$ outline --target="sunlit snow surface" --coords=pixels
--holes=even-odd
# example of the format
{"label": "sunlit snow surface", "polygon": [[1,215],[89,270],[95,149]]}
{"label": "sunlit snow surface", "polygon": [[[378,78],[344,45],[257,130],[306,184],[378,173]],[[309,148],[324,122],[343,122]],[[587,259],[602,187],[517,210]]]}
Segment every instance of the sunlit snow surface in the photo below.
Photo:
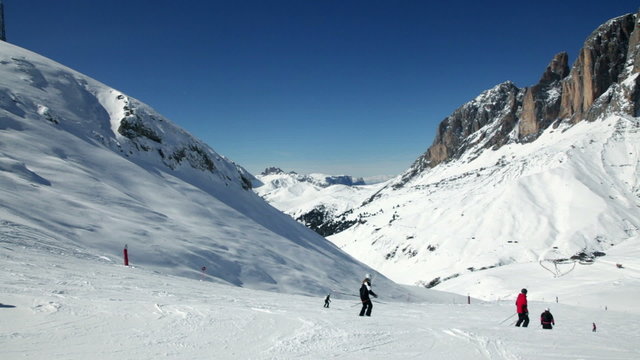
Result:
{"label": "sunlit snow surface", "polygon": [[[320,236],[269,205],[247,187],[251,175],[146,105],[86,76],[44,57],[4,42],[0,42],[0,196],[0,239],[4,242],[21,245],[28,249],[46,249],[82,257],[119,256],[128,244],[133,263],[168,274],[198,278],[201,267],[205,266],[213,281],[256,289],[302,294],[323,294],[332,289],[347,289],[346,279],[359,278],[373,271],[346,254]],[[124,117],[129,122],[127,138],[120,132]],[[405,296],[403,288],[397,285],[393,296]],[[392,287],[396,285],[380,275],[379,282]]]}
{"label": "sunlit snow surface", "polygon": [[566,258],[583,251],[587,253],[598,251],[608,254],[617,244],[637,236],[640,222],[639,191],[640,119],[613,115],[594,122],[582,122],[570,127],[549,128],[536,142],[525,144],[511,144],[496,150],[486,150],[476,157],[459,159],[430,169],[398,189],[386,188],[377,195],[375,199],[346,216],[346,220],[361,219],[355,226],[328,238],[344,250],[398,282],[410,284],[430,282],[433,278],[468,274],[482,269],[513,264],[536,263],[545,252],[554,248]]}
{"label": "sunlit snow surface", "polygon": [[[442,293],[430,301],[414,303],[410,296],[403,300],[391,301],[385,297],[387,288],[372,284],[378,294],[371,318],[357,316],[360,306],[357,297],[334,294],[330,309],[323,308],[323,297],[310,297],[252,290],[161,274],[142,267],[124,267],[115,259],[100,258],[90,259],[54,254],[47,250],[28,249],[3,242],[0,246],[0,303],[0,358],[4,360],[27,359],[216,359],[528,359],[640,359],[637,340],[640,336],[640,315],[625,308],[586,308],[564,304],[562,295],[557,303],[530,302],[531,323],[528,328],[513,327],[516,289],[508,299],[482,303],[474,299],[467,306],[465,297]],[[639,289],[637,268],[621,270],[611,266],[600,269],[610,276],[619,271],[618,287]],[[558,325],[552,330],[541,330],[538,320],[539,314],[549,305]],[[600,294],[603,305],[622,293],[608,294],[608,289],[602,288]],[[518,284],[522,274],[505,272],[500,275]],[[563,285],[550,280],[544,294],[551,294]],[[356,294],[360,282],[354,278],[351,294]],[[577,295],[585,289],[578,283],[572,289]],[[629,304],[639,297],[628,293]],[[538,289],[530,289],[530,295],[536,298]],[[594,321],[598,332],[591,332]],[[586,288],[597,293],[598,288]]]}

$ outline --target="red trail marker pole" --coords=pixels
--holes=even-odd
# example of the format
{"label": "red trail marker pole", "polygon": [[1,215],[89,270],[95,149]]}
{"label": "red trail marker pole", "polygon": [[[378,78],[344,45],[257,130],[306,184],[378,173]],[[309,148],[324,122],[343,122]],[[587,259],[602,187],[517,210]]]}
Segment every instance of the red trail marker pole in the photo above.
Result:
{"label": "red trail marker pole", "polygon": [[125,266],[129,266],[128,251],[127,246],[126,244],[123,251],[124,259],[124,264]]}

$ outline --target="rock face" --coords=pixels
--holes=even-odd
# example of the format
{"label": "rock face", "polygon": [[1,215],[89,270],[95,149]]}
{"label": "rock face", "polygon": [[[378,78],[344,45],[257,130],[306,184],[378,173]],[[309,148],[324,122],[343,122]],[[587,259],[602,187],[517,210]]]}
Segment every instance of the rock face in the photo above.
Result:
{"label": "rock face", "polygon": [[277,167],[269,167],[265,169],[260,175],[265,176],[270,175],[274,175],[285,174],[285,172],[281,169]]}
{"label": "rock face", "polygon": [[602,95],[612,85],[618,81],[620,76],[623,72],[629,51],[631,34],[637,26],[637,16],[629,14],[612,20],[601,26],[591,34],[584,44],[567,80],[563,82],[560,118],[569,120],[575,123],[585,119],[585,115],[598,97]]}
{"label": "rock face", "polygon": [[401,182],[394,186],[400,186],[422,171],[452,159],[460,157],[467,149],[480,143],[487,147],[504,145],[508,139],[508,135],[517,123],[519,108],[522,101],[523,92],[511,82],[506,82],[484,92],[473,100],[454,111],[455,112],[440,123],[433,145],[413,165],[408,172],[404,174]]}
{"label": "rock face", "polygon": [[640,71],[640,43],[639,14],[626,14],[611,20],[596,29],[586,40],[575,63],[569,72],[567,53],[563,52],[555,55],[542,75],[538,83],[528,88],[520,89],[510,82],[506,82],[486,91],[472,101],[462,106],[440,123],[434,142],[393,187],[400,187],[418,174],[441,163],[456,159],[473,149],[498,148],[511,142],[532,142],[549,126],[562,122],[575,123],[585,120],[594,121],[608,112],[615,111],[637,116],[640,110],[640,96],[638,88],[629,83],[624,86],[623,81],[638,82],[638,77],[631,77]]}
{"label": "rock face", "polygon": [[554,121],[558,118],[560,110],[560,96],[562,88],[561,81],[569,74],[568,59],[568,54],[564,52],[555,56],[540,79],[539,83],[525,90],[522,106],[522,111],[519,126],[519,140],[524,141],[535,138],[540,131],[546,128]]}

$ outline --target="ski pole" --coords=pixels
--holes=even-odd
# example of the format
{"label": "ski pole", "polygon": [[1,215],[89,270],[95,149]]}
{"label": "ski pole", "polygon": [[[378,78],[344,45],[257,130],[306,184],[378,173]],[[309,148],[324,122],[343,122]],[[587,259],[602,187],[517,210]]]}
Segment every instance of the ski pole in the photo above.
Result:
{"label": "ski pole", "polygon": [[333,291],[334,294],[347,295],[345,296],[359,297],[359,295],[355,295],[344,293],[337,291]]}
{"label": "ski pole", "polygon": [[513,317],[514,316],[517,314],[515,313],[513,314],[499,323],[500,324],[502,324]]}

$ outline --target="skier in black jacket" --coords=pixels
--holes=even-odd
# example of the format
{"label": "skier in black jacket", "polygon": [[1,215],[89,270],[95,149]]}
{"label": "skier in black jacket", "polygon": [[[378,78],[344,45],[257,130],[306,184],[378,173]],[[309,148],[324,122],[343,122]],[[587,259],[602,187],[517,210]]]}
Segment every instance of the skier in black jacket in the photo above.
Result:
{"label": "skier in black jacket", "polygon": [[325,299],[325,303],[324,306],[325,308],[329,308],[329,303],[331,302],[330,298],[330,294],[328,294]]}
{"label": "skier in black jacket", "polygon": [[362,283],[360,290],[360,297],[363,305],[361,310],[359,316],[364,316],[366,313],[366,316],[371,316],[372,306],[372,302],[369,296],[370,294],[377,299],[377,294],[374,293],[371,288],[371,284],[370,275],[366,273],[366,276]]}
{"label": "skier in black jacket", "polygon": [[555,325],[555,322],[553,316],[550,312],[549,308],[546,308],[544,312],[542,313],[540,318],[541,324],[543,329],[552,329],[552,325]]}

